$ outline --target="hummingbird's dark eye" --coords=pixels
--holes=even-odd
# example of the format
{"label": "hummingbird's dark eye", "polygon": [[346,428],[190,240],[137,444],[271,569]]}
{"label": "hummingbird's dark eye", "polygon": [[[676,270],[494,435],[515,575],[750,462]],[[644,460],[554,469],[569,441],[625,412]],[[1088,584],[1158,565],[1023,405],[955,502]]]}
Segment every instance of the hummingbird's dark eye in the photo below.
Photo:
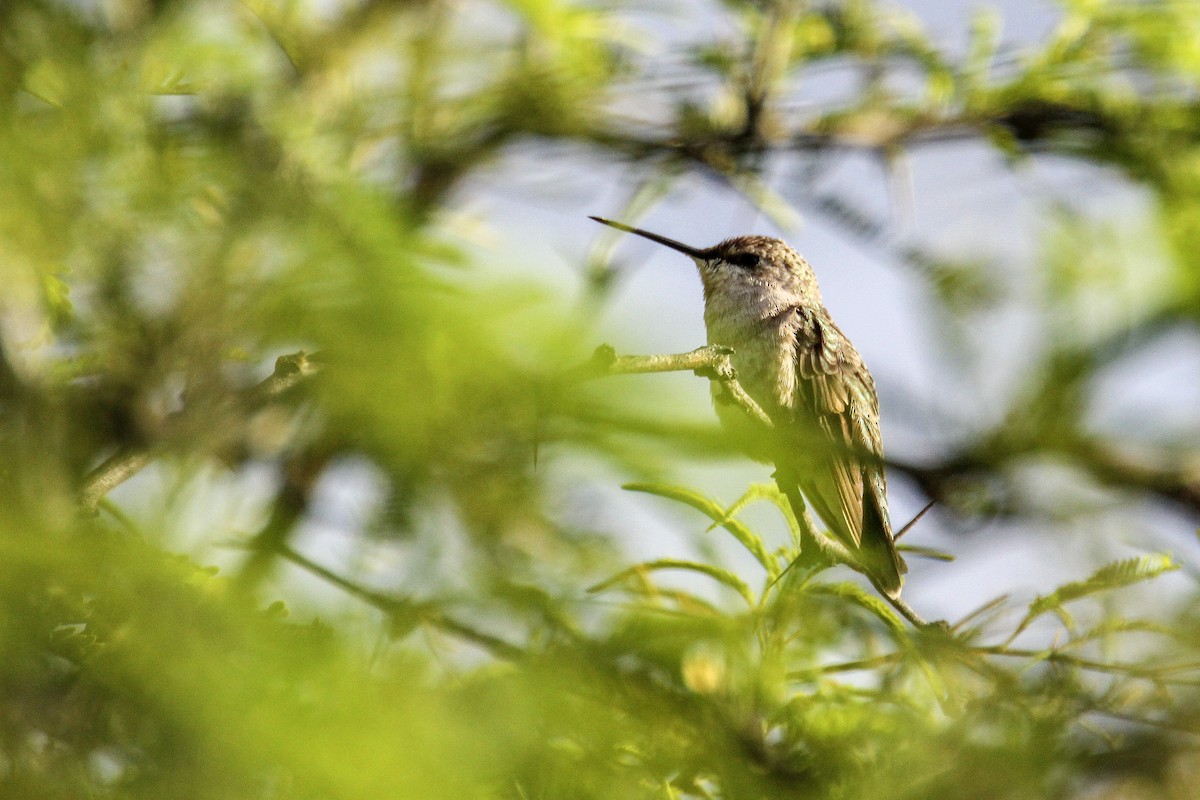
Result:
{"label": "hummingbird's dark eye", "polygon": [[760,262],[760,257],[756,254],[752,252],[736,252],[725,255],[725,260],[729,263],[742,268],[751,269],[756,268]]}

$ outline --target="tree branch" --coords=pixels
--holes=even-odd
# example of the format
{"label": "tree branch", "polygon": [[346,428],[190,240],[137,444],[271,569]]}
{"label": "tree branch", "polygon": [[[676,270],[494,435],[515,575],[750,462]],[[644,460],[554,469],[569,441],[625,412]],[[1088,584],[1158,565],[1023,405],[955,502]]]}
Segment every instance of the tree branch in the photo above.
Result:
{"label": "tree branch", "polygon": [[[1014,648],[998,645],[968,647],[965,652],[972,655],[1026,659],[1032,662],[1048,662],[1061,664],[1083,670],[1112,674],[1176,685],[1195,686],[1197,681],[1184,678],[1172,678],[1171,672],[1200,672],[1200,663],[1171,664],[1158,667],[1126,663],[1112,663],[1080,657],[1054,649],[1045,650]],[[789,673],[789,679],[810,679],[815,675],[874,669],[901,661],[911,654],[896,651],[864,659],[827,665]]]}
{"label": "tree branch", "polygon": [[504,659],[513,660],[521,658],[525,653],[521,648],[504,640],[478,630],[425,603],[416,603],[409,599],[391,597],[365,588],[312,561],[284,544],[277,551],[284,559],[340,588],[349,594],[389,616],[394,630],[404,631],[419,623],[426,624],[473,643]]}
{"label": "tree branch", "polygon": [[1088,441],[1080,445],[1080,464],[1098,481],[1111,486],[1128,487],[1153,493],[1167,500],[1180,504],[1195,512],[1200,512],[1200,474],[1188,469],[1188,465],[1169,466],[1147,463],[1119,453],[1115,447],[1101,443]]}
{"label": "tree branch", "polygon": [[[161,454],[161,445],[138,445],[120,449],[85,476],[79,493],[81,506],[88,512],[95,512],[99,503],[110,491],[142,470]],[[304,351],[277,357],[273,373],[261,382],[237,395],[237,402],[246,411],[256,411],[286,393],[318,371],[320,366]],[[187,407],[168,416],[168,426],[178,426],[189,417],[190,411]]]}
{"label": "tree branch", "polygon": [[594,351],[591,360],[573,370],[574,378],[581,380],[618,375],[687,371],[720,383],[734,403],[740,407],[750,418],[769,429],[774,427],[774,423],[769,416],[746,392],[738,381],[731,359],[735,350],[719,345],[707,345],[682,354],[617,356],[614,349],[608,345],[602,345]]}

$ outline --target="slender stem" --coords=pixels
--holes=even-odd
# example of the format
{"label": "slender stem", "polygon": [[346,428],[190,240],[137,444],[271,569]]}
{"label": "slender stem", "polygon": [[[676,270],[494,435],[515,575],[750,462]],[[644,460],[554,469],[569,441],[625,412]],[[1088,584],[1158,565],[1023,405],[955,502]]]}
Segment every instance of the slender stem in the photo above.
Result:
{"label": "slender stem", "polygon": [[734,403],[755,421],[769,429],[774,427],[774,421],[741,386],[731,360],[734,351],[730,348],[718,345],[707,345],[685,353],[675,354],[617,356],[611,345],[602,345],[596,349],[591,360],[572,371],[574,376],[581,380],[625,374],[642,374],[681,371],[690,371],[720,383]]}
{"label": "slender stem", "polygon": [[1133,664],[1110,663],[1088,659],[1066,653],[1060,650],[1041,650],[1009,647],[1004,645],[974,648],[977,653],[1007,657],[1040,659],[1065,664],[1092,671],[1129,675],[1135,677],[1171,682],[1194,683],[1190,681],[1175,681],[1165,677],[1173,672],[1186,671],[1200,671],[1200,663],[1189,663],[1152,668],[1143,667]]}
{"label": "slender stem", "polygon": [[[1122,675],[1173,684],[1195,685],[1194,681],[1171,679],[1168,674],[1175,671],[1200,671],[1200,664],[1192,663],[1155,668],[1147,668],[1132,664],[1109,663],[1079,657],[1057,650],[1044,650],[1013,648],[997,645],[970,648],[968,652],[975,655],[1029,659],[1055,662],[1090,671]],[[832,664],[792,673],[788,677],[805,678],[815,675],[874,669],[901,660],[905,654],[899,651],[853,661]]]}
{"label": "slender stem", "polygon": [[[135,445],[120,449],[85,476],[80,491],[80,504],[86,511],[94,513],[100,502],[110,491],[142,470],[161,454],[161,445]],[[316,373],[320,367],[307,353],[299,352],[282,356],[277,359],[273,373],[258,384],[240,393],[237,397],[243,408],[254,411],[279,397]],[[189,409],[185,408],[170,415],[167,420],[168,426],[178,425],[189,416]]]}
{"label": "slender stem", "polygon": [[900,652],[891,652],[885,654],[853,661],[833,664],[792,672],[787,675],[791,679],[807,679],[816,675],[867,670],[872,670],[901,660],[905,655]]}
{"label": "slender stem", "polygon": [[278,549],[279,554],[288,561],[340,588],[349,594],[393,618],[412,615],[421,622],[478,645],[505,659],[516,660],[525,654],[522,649],[508,642],[478,630],[427,605],[416,603],[406,598],[394,598],[369,590],[321,565],[314,562],[287,546]]}
{"label": "slender stem", "polygon": [[921,628],[932,626],[936,627],[944,623],[936,622],[930,623],[925,620],[899,596],[894,597],[879,589],[881,596],[912,624],[916,627]]}

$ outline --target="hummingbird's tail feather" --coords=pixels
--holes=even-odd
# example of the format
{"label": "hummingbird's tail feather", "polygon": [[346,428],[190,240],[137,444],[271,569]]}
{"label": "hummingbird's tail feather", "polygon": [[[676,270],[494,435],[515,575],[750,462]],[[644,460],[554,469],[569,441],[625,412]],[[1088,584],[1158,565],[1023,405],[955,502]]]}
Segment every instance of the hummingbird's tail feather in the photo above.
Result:
{"label": "hummingbird's tail feather", "polygon": [[859,552],[869,575],[880,591],[895,599],[899,597],[903,584],[903,576],[907,571],[907,566],[895,547],[889,528],[869,494],[864,499],[864,510],[862,539]]}
{"label": "hummingbird's tail feather", "polygon": [[[855,561],[849,565],[864,573],[880,592],[894,600],[898,599],[903,585],[903,574],[907,572],[907,566],[896,550],[890,534],[890,528],[883,513],[879,510],[872,493],[866,493],[862,503],[862,524],[860,537],[853,535],[843,517],[835,512],[820,490],[820,482],[799,480],[798,475],[789,469],[777,468],[775,475],[776,483],[788,500],[798,520],[806,514],[806,501],[842,544],[847,555]],[[820,547],[819,542],[813,544]]]}

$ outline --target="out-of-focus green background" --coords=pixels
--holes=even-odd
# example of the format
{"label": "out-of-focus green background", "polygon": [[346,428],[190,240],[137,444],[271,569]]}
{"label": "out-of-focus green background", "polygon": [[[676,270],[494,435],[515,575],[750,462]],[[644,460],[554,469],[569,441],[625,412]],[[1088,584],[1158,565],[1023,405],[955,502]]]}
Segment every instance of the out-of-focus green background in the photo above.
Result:
{"label": "out-of-focus green background", "polygon": [[[0,10],[0,797],[24,798],[1184,798],[1196,796],[1200,661],[1195,529],[1200,515],[1200,17],[1191,3],[1066,2],[1057,6],[941,11],[875,2],[647,2],[3,0]],[[830,302],[879,378],[895,520],[937,502],[904,540],[912,568],[905,595],[940,626],[914,630],[845,567],[806,577],[784,570],[796,553],[790,519],[766,479],[715,426],[702,376],[580,378],[597,344],[644,352],[700,346],[699,291],[686,262],[652,273],[637,266],[651,251],[588,223],[586,212],[624,218],[702,246],[749,229],[786,235],[813,259]]]}

